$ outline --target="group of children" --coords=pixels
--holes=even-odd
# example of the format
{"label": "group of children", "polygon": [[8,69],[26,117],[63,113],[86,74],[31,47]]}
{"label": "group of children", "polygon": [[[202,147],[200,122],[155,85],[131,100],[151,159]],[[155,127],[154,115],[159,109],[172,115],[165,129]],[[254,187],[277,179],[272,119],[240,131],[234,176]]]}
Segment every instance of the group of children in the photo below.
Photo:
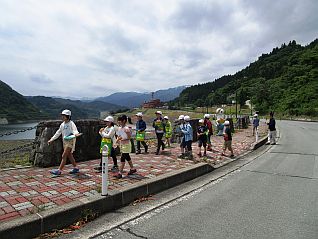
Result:
{"label": "group of children", "polygon": [[[105,145],[107,145],[108,151],[108,157],[113,159],[113,164],[112,171],[118,173],[114,176],[119,179],[123,177],[123,173],[126,160],[131,168],[127,175],[135,174],[137,170],[134,167],[130,155],[132,151],[132,129],[126,125],[129,119],[125,114],[117,118],[118,126],[116,125],[112,116],[108,116],[104,119],[106,127],[100,129],[99,133],[101,138],[100,154]],[[71,110],[63,110],[61,116],[63,121],[59,128],[52,138],[48,142],[49,145],[61,135],[62,135],[64,149],[61,163],[58,169],[50,171],[53,175],[60,175],[66,163],[67,158],[69,158],[74,168],[70,171],[71,175],[80,171],[72,154],[75,150],[76,138],[81,135],[78,131],[73,121],[71,121]],[[153,125],[157,139],[157,146],[156,155],[160,154],[160,149],[164,150],[166,146],[170,147],[170,140],[172,136],[172,126],[168,116],[162,117],[162,111],[156,111],[156,117],[153,121]],[[190,121],[190,116],[179,115],[179,125],[178,129],[182,137],[180,146],[181,150],[181,158],[193,159],[192,151],[193,131]],[[212,124],[209,119],[210,117],[207,113],[203,119],[199,119],[199,125],[197,129],[199,150],[197,155],[202,156],[201,148],[203,145],[204,151],[203,156],[206,156],[206,151],[211,149],[211,137],[213,133]],[[143,145],[146,154],[148,151],[148,146],[145,142],[145,137],[146,123],[143,119],[143,114],[140,112],[136,114],[137,119],[136,126],[136,135],[137,147],[136,154],[141,154],[141,145]],[[233,156],[233,151],[231,145],[232,140],[231,131],[229,127],[229,122],[225,120],[224,141],[224,150],[222,156],[228,148],[231,152],[231,156]],[[121,154],[121,163],[119,167],[118,166],[115,148],[119,146]],[[101,163],[95,170],[101,171]],[[166,144],[162,141],[164,136],[166,139]]]}
{"label": "group of children", "polygon": [[[204,119],[200,119],[197,129],[198,151],[197,155],[200,157],[207,155],[207,151],[212,151],[211,137],[213,134],[212,122],[210,120],[210,115],[205,113]],[[178,119],[179,121],[179,132],[181,135],[181,145],[180,143],[181,155],[178,157],[183,158],[192,159],[193,157],[192,151],[193,131],[192,127],[190,123],[190,117],[188,116],[180,115]],[[222,154],[224,157],[227,148],[231,153],[231,157],[235,156],[234,155],[232,147],[232,136],[229,121],[225,121],[224,126],[225,126],[223,134],[224,138],[224,145]],[[201,149],[203,145],[203,156]]]}

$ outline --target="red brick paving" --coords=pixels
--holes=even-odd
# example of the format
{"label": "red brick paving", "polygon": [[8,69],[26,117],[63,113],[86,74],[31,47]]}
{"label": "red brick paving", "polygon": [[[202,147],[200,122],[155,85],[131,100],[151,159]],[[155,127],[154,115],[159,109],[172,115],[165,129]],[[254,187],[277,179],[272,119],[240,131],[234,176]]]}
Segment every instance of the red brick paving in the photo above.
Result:
{"label": "red brick paving", "polygon": [[[71,165],[67,165],[62,175],[58,177],[52,177],[49,172],[50,168],[32,168],[18,169],[2,171],[0,175],[0,222],[10,220],[33,213],[68,203],[78,199],[92,196],[99,193],[101,181],[101,174],[94,171],[94,167],[98,166],[100,160],[90,160],[90,161],[79,163],[80,173],[77,175],[71,175],[67,173],[71,169]],[[151,144],[149,154],[131,155],[134,165],[137,169],[137,178],[125,177],[119,180],[115,179],[113,173],[109,172],[109,190],[117,189],[121,189],[136,182],[141,181],[146,178],[151,178],[176,170],[187,167],[194,164],[200,160],[197,155],[197,144],[193,142],[193,152],[195,156],[195,161],[176,159],[180,152],[178,145],[174,144],[173,148],[167,149],[160,155],[154,155],[155,149]],[[236,132],[233,137],[233,146],[235,155],[241,154],[249,149],[254,140],[249,129]],[[213,151],[208,153],[208,157],[204,160],[210,163],[216,164],[225,158],[221,155],[223,143],[223,137],[213,136]],[[128,163],[126,166],[126,172],[128,172]],[[265,128],[263,125],[262,131],[263,133]],[[109,169],[112,166],[110,161]]]}

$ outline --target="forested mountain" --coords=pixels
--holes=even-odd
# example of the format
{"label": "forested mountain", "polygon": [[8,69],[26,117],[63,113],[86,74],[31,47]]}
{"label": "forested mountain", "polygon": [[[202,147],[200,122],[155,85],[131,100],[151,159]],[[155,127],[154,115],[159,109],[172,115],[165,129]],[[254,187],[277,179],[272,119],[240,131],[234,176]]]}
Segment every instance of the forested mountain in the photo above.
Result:
{"label": "forested mountain", "polygon": [[179,97],[170,103],[172,105],[181,106],[193,104],[197,106],[216,105],[228,103],[235,99],[235,92],[237,91],[237,98],[239,103],[243,104],[247,99],[251,99],[255,109],[263,113],[271,111],[279,112],[289,115],[301,115],[318,116],[318,38],[306,46],[302,46],[291,40],[288,45],[283,44],[280,48],[276,47],[268,54],[264,54],[256,61],[244,69],[233,75],[227,75],[208,83],[191,86],[182,91]]}
{"label": "forested mountain", "polygon": [[58,98],[47,97],[41,96],[30,96],[25,98],[29,101],[52,119],[60,118],[59,116],[61,111],[64,109],[70,109],[72,112],[72,118],[75,119],[100,118],[100,112],[105,111],[116,111],[120,109],[124,109],[125,107],[120,106],[113,104],[108,103],[99,101],[84,102],[79,100],[73,100]]}
{"label": "forested mountain", "polygon": [[23,96],[15,91],[8,85],[0,80],[0,118],[4,118],[11,122],[25,121],[34,119],[45,118],[45,115],[41,113],[39,109],[26,100]]}
{"label": "forested mountain", "polygon": [[46,97],[42,96],[30,96],[26,97],[21,95],[4,82],[0,81],[0,121],[12,123],[31,120],[54,119],[59,119],[61,111],[66,108],[72,110],[73,118],[76,119],[99,118],[102,111],[116,111],[125,109],[125,107],[109,103],[98,101],[85,102],[77,100],[76,101],[59,98]]}

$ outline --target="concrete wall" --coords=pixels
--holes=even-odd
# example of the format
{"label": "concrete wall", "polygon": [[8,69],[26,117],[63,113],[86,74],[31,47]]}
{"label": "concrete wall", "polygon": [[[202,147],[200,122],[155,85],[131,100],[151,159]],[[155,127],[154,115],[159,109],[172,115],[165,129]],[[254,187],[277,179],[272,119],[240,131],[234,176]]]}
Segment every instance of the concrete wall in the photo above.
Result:
{"label": "concrete wall", "polygon": [[[49,146],[47,142],[54,134],[59,127],[62,121],[45,121],[39,123],[37,127],[35,140],[37,143],[33,149],[30,158],[34,165],[42,167],[47,167],[59,165],[61,160],[61,156],[63,151],[62,138],[56,140]],[[100,142],[101,138],[98,132],[101,127],[105,127],[103,121],[97,120],[74,120],[79,132],[83,133],[82,137],[77,138],[76,145],[76,150],[74,154],[76,161],[83,161],[100,158],[99,150],[100,146]]]}

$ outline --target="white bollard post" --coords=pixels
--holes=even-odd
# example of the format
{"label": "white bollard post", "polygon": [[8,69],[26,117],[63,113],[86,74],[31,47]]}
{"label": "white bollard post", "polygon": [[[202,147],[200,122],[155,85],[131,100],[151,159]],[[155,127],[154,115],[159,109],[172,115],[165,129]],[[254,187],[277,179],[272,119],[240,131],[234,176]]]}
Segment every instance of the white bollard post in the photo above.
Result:
{"label": "white bollard post", "polygon": [[104,196],[108,195],[108,146],[106,145],[104,145],[102,149],[102,196]]}
{"label": "white bollard post", "polygon": [[258,129],[256,129],[256,130],[256,141],[257,143],[259,138]]}

